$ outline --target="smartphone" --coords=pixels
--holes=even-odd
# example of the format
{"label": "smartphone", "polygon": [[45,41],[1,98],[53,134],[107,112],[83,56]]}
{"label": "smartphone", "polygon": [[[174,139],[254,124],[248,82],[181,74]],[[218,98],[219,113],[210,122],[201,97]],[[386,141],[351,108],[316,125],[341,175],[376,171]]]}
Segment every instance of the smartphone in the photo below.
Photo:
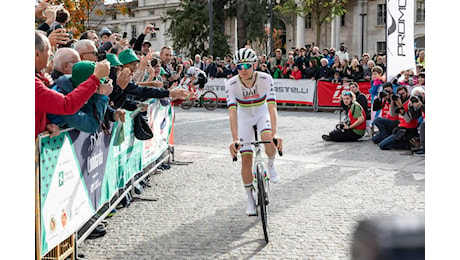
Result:
{"label": "smartphone", "polygon": [[124,32],[122,37],[123,39],[127,38],[127,32]]}

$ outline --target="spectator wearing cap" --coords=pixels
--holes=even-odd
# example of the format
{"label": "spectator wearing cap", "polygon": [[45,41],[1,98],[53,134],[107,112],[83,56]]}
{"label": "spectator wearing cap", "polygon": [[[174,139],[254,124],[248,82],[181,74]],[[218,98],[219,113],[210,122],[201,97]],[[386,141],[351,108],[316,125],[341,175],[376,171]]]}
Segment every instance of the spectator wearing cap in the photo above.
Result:
{"label": "spectator wearing cap", "polygon": [[321,66],[319,66],[314,76],[315,80],[328,80],[331,76],[331,72],[329,67],[328,66],[328,61],[326,58],[322,58],[321,61]]}
{"label": "spectator wearing cap", "polygon": [[99,34],[102,44],[108,41],[109,41],[110,36],[112,35],[112,31],[109,29],[105,27],[99,32]]}
{"label": "spectator wearing cap", "polygon": [[[101,124],[101,120],[104,116],[107,109],[109,99],[108,97],[111,93],[113,88],[112,85],[111,80],[106,81],[106,77],[101,79],[99,79],[100,85],[96,91],[86,103],[82,107],[78,112],[72,115],[62,115],[48,114],[48,119],[53,123],[57,125],[61,128],[72,127],[80,131],[91,133],[95,133],[99,128]],[[73,66],[72,73],[71,75],[65,75],[57,80],[56,85],[52,88],[56,91],[65,95],[69,94],[78,86],[89,79],[93,74],[96,67],[96,62],[90,61],[80,61]]]}
{"label": "spectator wearing cap", "polygon": [[[151,33],[154,28],[155,27],[151,24],[147,24],[142,33],[139,35],[138,36],[134,42],[134,44],[132,48],[135,52],[140,54],[142,51],[143,46],[146,40],[145,39],[146,35],[149,33]],[[145,53],[144,55],[146,55]]]}
{"label": "spectator wearing cap", "polygon": [[80,57],[78,52],[75,50],[71,48],[59,48],[56,52],[53,59],[53,71],[51,72],[51,76],[54,81],[58,79],[61,76],[65,74],[71,74],[72,72],[73,65],[80,61]]}
{"label": "spectator wearing cap", "polygon": [[62,115],[68,115],[76,113],[95,92],[99,86],[101,78],[108,76],[109,72],[109,66],[108,62],[101,62],[97,64],[92,75],[89,76],[87,80],[78,85],[70,94],[64,95],[48,88],[42,80],[43,77],[40,72],[41,71],[48,66],[50,55],[50,44],[46,35],[39,31],[35,31],[35,70],[36,74],[35,81],[35,136],[47,129],[48,120],[46,115],[50,113]]}
{"label": "spectator wearing cap", "polygon": [[141,52],[142,55],[146,55],[150,53],[151,51],[151,43],[149,41],[145,40],[144,41],[142,45]]}
{"label": "spectator wearing cap", "polygon": [[183,89],[175,89],[169,90],[164,88],[150,87],[143,87],[138,85],[133,81],[129,79],[132,78],[132,75],[136,70],[140,61],[135,53],[132,49],[126,49],[120,53],[119,57],[119,61],[123,64],[124,67],[117,79],[117,84],[123,91],[126,94],[135,96],[135,98],[139,100],[153,98],[157,98],[170,97],[178,99],[185,99],[190,93]]}
{"label": "spectator wearing cap", "polygon": [[75,43],[74,48],[79,54],[82,61],[85,60],[97,62],[98,60],[98,51],[95,44],[94,45],[94,41],[88,39],[84,39]]}
{"label": "spectator wearing cap", "polygon": [[278,48],[278,49],[275,50],[275,57],[273,57],[270,61],[270,70],[274,78],[282,78],[282,73],[283,69],[287,62],[287,60],[286,58],[282,56],[282,50]]}

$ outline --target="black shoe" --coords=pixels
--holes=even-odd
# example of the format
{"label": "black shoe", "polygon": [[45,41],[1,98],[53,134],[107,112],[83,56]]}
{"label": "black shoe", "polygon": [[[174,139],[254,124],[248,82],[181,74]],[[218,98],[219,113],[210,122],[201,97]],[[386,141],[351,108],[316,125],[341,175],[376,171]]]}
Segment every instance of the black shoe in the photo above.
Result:
{"label": "black shoe", "polygon": [[170,165],[166,163],[162,163],[161,167],[162,165],[162,169],[163,168],[166,170],[168,170],[172,167]]}
{"label": "black shoe", "polygon": [[331,141],[331,139],[329,135],[322,135],[322,139],[326,141]]}
{"label": "black shoe", "polygon": [[104,236],[107,232],[104,226],[100,224],[89,234],[88,239],[93,239],[98,238]]}

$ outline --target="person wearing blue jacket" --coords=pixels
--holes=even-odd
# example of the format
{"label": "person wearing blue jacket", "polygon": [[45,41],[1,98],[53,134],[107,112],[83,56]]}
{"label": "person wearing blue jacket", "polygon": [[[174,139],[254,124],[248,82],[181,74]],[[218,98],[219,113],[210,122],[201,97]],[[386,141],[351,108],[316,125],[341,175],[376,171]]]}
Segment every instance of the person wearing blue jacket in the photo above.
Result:
{"label": "person wearing blue jacket", "polygon": [[[99,128],[106,112],[110,95],[112,91],[112,81],[108,78],[101,79],[101,84],[97,90],[78,112],[72,115],[60,115],[48,114],[48,119],[53,123],[57,125],[61,128],[73,127],[80,131],[91,133],[95,133]],[[88,61],[82,61],[75,64],[70,75],[64,75],[58,78],[53,88],[56,91],[66,95],[70,93],[81,83],[85,81],[93,74],[96,62]]]}

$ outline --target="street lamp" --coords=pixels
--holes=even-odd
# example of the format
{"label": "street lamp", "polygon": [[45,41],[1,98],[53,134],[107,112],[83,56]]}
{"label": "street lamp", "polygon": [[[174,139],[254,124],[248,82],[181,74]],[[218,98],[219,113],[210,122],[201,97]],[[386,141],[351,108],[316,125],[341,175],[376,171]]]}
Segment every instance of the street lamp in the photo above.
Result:
{"label": "street lamp", "polygon": [[364,13],[361,13],[360,15],[362,19],[361,20],[361,57],[364,53],[364,30],[365,20],[365,16],[368,14]]}

